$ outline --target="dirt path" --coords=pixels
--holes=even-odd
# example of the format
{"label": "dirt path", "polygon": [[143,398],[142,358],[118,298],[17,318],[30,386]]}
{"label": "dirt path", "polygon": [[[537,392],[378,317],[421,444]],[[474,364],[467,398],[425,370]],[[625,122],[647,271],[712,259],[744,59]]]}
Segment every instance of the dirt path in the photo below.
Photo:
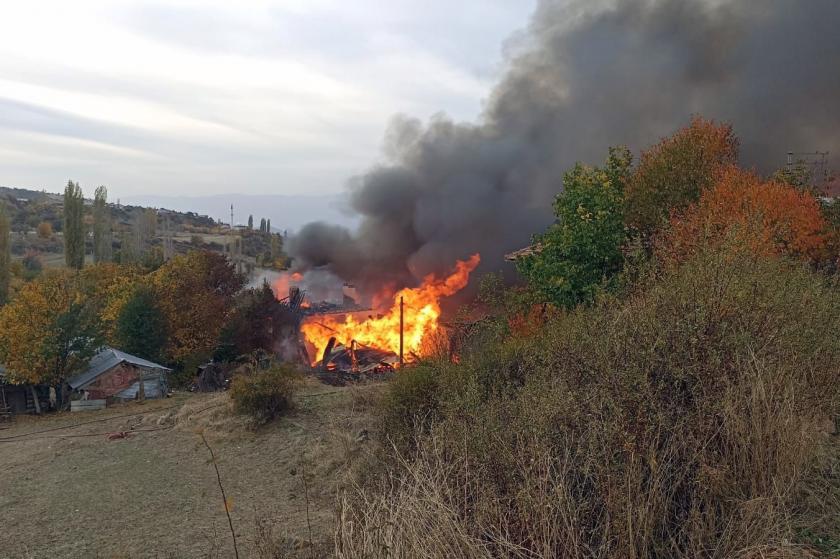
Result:
{"label": "dirt path", "polygon": [[[363,404],[365,388],[334,388],[311,382],[304,386],[296,413],[254,433],[228,411],[227,395],[180,395],[173,399],[121,406],[98,412],[65,414],[44,418],[23,418],[8,429],[0,430],[0,439],[20,436],[12,442],[0,442],[0,558],[233,557],[232,539],[212,460],[198,433],[203,432],[214,452],[229,502],[241,557],[263,557],[282,548],[301,550],[308,547],[310,526],[314,543],[328,549],[336,490],[357,465],[369,459],[367,442],[357,434],[372,427],[370,417]],[[105,433],[133,430],[129,438],[110,440]],[[100,422],[37,434],[31,433],[106,418]],[[131,417],[114,417],[140,411],[146,413]]]}

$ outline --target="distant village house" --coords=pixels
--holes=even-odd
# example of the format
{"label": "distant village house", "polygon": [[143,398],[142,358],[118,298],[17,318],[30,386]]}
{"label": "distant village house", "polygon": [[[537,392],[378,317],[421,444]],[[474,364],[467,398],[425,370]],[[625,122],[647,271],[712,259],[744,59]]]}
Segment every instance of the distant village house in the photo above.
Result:
{"label": "distant village house", "polygon": [[76,399],[89,400],[132,400],[138,398],[139,393],[146,399],[164,398],[168,392],[168,374],[171,369],[150,361],[134,356],[112,348],[105,348],[92,358],[86,370],[67,381]]}
{"label": "distant village house", "polygon": [[[96,400],[102,402],[102,408],[108,402],[132,400],[139,398],[154,399],[166,397],[169,389],[168,375],[172,370],[159,364],[134,356],[107,346],[93,357],[86,369],[66,382],[71,392],[71,400],[84,401]],[[56,408],[56,393],[54,388],[47,385],[9,384],[5,368],[0,364],[0,415],[5,416],[28,413],[39,413]]]}

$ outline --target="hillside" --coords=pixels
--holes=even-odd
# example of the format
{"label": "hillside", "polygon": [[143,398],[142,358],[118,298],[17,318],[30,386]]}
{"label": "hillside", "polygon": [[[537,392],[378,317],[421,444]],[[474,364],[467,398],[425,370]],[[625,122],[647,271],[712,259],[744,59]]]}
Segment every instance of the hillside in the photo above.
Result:
{"label": "hillside", "polygon": [[181,211],[193,211],[211,216],[227,223],[230,219],[230,204],[234,205],[234,219],[237,224],[247,223],[248,216],[252,214],[257,224],[262,216],[271,220],[273,230],[279,232],[294,232],[310,221],[322,221],[352,227],[358,219],[343,209],[346,203],[342,195],[263,195],[225,194],[208,196],[164,196],[140,195],[123,198],[124,202],[136,205],[166,208]]}
{"label": "hillside", "polygon": [[[146,205],[128,205],[120,203],[108,203],[109,218],[112,235],[112,252],[116,261],[157,260],[167,249],[179,254],[194,248],[223,252],[229,251],[229,245],[238,243],[239,248],[235,249],[246,265],[275,267],[277,258],[282,256],[282,238],[278,235],[267,235],[244,228],[230,229],[229,225],[206,215],[188,209],[181,211]],[[14,187],[0,187],[0,201],[5,202],[11,223],[13,260],[23,260],[27,257],[39,259],[44,266],[63,266],[63,198],[61,194]],[[91,215],[92,200],[86,199],[86,221],[88,226],[87,251],[89,257],[92,252]]]}

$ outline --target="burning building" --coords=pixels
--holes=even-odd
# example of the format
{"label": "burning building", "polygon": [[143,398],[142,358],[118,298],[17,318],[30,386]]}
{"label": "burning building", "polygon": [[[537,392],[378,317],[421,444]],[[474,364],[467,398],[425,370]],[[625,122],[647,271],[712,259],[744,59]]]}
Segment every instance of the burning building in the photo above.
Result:
{"label": "burning building", "polygon": [[[405,288],[416,289],[431,274],[443,278],[457,259],[479,252],[485,271],[504,269],[504,255],[529,244],[533,235],[553,222],[552,201],[562,188],[562,176],[577,162],[601,162],[610,146],[625,145],[636,151],[684,126],[694,114],[731,123],[740,137],[741,163],[769,173],[783,165],[787,150],[818,149],[835,153],[840,147],[839,73],[825,70],[840,54],[835,27],[840,11],[837,0],[740,2],[736,0],[630,0],[594,2],[590,0],[540,0],[529,26],[505,45],[505,66],[477,122],[456,122],[441,113],[426,122],[403,116],[395,117],[386,134],[382,161],[348,183],[349,207],[360,219],[356,231],[321,222],[309,223],[288,241],[288,250],[301,274],[317,273],[353,284],[378,315],[306,322],[304,327],[321,352],[331,336],[344,345],[352,338],[394,351],[395,295]],[[406,325],[425,324],[422,312]],[[384,296],[388,302],[383,308],[375,300]],[[416,349],[413,330],[408,343]]]}
{"label": "burning building", "polygon": [[[371,298],[370,308],[361,308],[355,300],[349,296],[344,284],[344,306],[322,302],[309,302],[302,310],[304,317],[300,326],[300,333],[312,366],[326,370],[379,371],[392,370],[397,365],[407,361],[413,361],[428,352],[430,341],[440,328],[441,304],[443,299],[454,295],[468,285],[471,272],[479,265],[480,256],[476,254],[465,260],[457,261],[452,272],[445,276],[427,275],[419,286],[390,291],[386,288]],[[292,294],[306,286],[306,275],[292,274],[278,283],[279,288],[286,288],[289,280],[297,284],[290,287]]]}

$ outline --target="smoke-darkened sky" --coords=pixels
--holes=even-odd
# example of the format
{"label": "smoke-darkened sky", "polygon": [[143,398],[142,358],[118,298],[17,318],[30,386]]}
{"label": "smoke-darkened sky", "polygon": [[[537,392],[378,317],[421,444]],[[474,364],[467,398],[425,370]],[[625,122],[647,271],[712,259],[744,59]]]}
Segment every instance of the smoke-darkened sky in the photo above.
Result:
{"label": "smoke-darkened sky", "polygon": [[521,246],[551,221],[551,199],[562,189],[562,173],[577,161],[598,163],[611,145],[624,144],[637,151],[686,124],[693,113],[732,123],[742,142],[742,163],[767,171],[784,163],[786,151],[830,151],[830,162],[840,162],[840,0],[281,0],[61,1],[6,2],[0,15],[0,184],[59,190],[69,177],[91,190],[96,184],[108,185],[113,197],[156,194],[287,194],[348,192],[358,232],[318,222],[305,227],[290,246],[302,267],[326,267],[344,279],[375,289],[383,281],[405,284],[428,272],[444,272],[458,259],[480,251],[485,269],[498,269],[504,252]]}
{"label": "smoke-darkened sky", "polygon": [[577,161],[602,162],[610,145],[625,144],[636,152],[687,123],[693,113],[732,123],[742,143],[742,163],[768,172],[784,164],[786,151],[829,151],[840,161],[840,3],[836,0],[623,0],[612,2],[541,0],[527,30],[518,37],[505,73],[493,90],[484,115],[468,125],[442,116],[428,121],[406,118],[395,119],[385,139],[389,163],[373,167],[351,185],[351,203],[362,220],[358,234],[317,222],[304,228],[291,246],[300,264],[329,267],[342,277],[374,289],[385,277],[404,284],[429,272],[442,273],[457,259],[480,251],[485,269],[498,269],[504,252],[521,246],[551,221],[551,200],[562,188],[562,174]]}
{"label": "smoke-darkened sky", "polygon": [[392,114],[402,112],[426,118],[442,109],[459,119],[476,119],[501,71],[503,41],[514,31],[525,26],[536,0],[84,0],[3,1],[0,11],[0,185],[60,190],[69,178],[79,181],[89,194],[98,184],[107,184],[113,197],[146,195],[267,194],[320,194],[341,191],[348,177],[360,173],[380,157],[383,133]]}

